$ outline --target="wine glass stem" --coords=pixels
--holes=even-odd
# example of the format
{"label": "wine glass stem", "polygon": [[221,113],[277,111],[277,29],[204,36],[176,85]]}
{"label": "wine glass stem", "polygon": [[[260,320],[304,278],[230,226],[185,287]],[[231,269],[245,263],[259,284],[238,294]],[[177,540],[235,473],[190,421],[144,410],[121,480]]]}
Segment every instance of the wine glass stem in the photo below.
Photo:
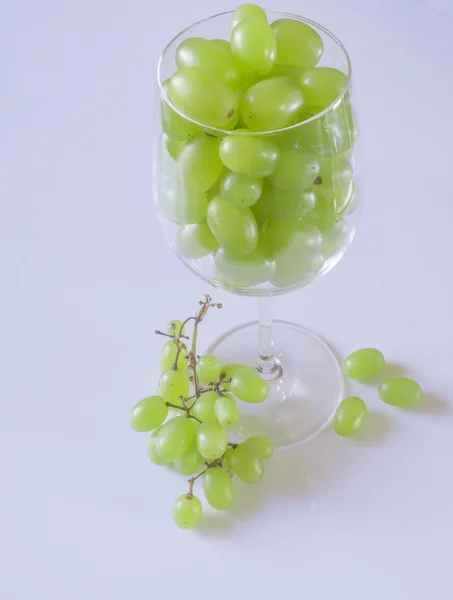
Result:
{"label": "wine glass stem", "polygon": [[256,367],[261,376],[267,381],[271,381],[279,378],[282,374],[282,367],[278,360],[274,355],[274,344],[273,340],[271,298],[257,298],[258,310],[259,347],[259,356]]}

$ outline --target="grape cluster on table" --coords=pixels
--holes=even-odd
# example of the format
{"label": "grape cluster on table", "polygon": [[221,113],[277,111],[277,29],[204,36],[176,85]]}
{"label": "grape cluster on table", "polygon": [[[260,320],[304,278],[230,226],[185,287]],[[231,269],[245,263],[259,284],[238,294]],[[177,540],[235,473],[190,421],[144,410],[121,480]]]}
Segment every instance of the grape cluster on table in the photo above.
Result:
{"label": "grape cluster on table", "polygon": [[[171,178],[162,182],[159,197],[159,207],[163,217],[180,226],[175,241],[178,253],[189,261],[212,255],[215,278],[226,286],[242,288],[264,284],[279,288],[301,285],[312,279],[341,248],[348,235],[348,225],[344,217],[355,207],[356,189],[351,158],[356,133],[346,74],[332,67],[317,65],[323,55],[324,41],[313,28],[299,20],[284,18],[268,23],[265,12],[258,6],[247,4],[236,9],[231,19],[229,40],[192,37],[182,41],[176,51],[176,71],[163,85],[161,105],[163,141],[170,156],[168,174]],[[309,121],[329,107],[324,115]]]}

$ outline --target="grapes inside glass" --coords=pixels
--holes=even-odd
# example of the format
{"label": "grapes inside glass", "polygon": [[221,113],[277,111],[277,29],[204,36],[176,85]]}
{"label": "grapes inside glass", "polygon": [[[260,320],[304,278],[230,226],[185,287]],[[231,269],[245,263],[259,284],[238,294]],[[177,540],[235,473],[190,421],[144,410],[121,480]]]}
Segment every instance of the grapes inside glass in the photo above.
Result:
{"label": "grapes inside glass", "polygon": [[271,297],[299,289],[330,270],[341,258],[354,237],[359,211],[356,156],[356,123],[351,101],[351,65],[345,46],[327,29],[300,16],[267,10],[260,16],[245,19],[230,30],[231,12],[221,13],[195,23],[175,36],[166,46],[158,64],[159,101],[156,105],[155,153],[153,163],[153,191],[157,212],[168,244],[191,271],[211,285],[238,294],[258,298],[258,321],[240,325],[215,340],[206,351],[219,357],[223,363],[243,363],[254,367],[269,384],[269,397],[260,405],[241,404],[242,421],[237,433],[238,439],[260,434],[272,439],[276,446],[288,446],[311,439],[327,425],[343,395],[342,371],[331,349],[318,335],[296,324],[271,318]]}

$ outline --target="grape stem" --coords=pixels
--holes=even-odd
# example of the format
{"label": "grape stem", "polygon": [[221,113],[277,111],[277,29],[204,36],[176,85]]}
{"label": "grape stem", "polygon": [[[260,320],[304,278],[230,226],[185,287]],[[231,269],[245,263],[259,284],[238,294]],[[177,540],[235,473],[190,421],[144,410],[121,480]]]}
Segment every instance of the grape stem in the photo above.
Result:
{"label": "grape stem", "polygon": [[187,416],[196,420],[200,423],[202,422],[202,421],[193,415],[190,415],[188,411],[188,407],[183,406],[179,406],[171,403],[170,402],[166,402],[166,406],[169,407],[181,410],[187,413]]}
{"label": "grape stem", "polygon": [[206,468],[197,475],[193,477],[188,480],[189,486],[189,490],[187,496],[188,500],[193,498],[193,488],[194,482],[206,472],[210,467],[208,465]]}
{"label": "grape stem", "polygon": [[175,336],[170,334],[168,334],[159,330],[155,330],[155,334],[160,335],[171,338],[172,339],[187,339],[188,341],[189,337],[188,336],[182,335]]}

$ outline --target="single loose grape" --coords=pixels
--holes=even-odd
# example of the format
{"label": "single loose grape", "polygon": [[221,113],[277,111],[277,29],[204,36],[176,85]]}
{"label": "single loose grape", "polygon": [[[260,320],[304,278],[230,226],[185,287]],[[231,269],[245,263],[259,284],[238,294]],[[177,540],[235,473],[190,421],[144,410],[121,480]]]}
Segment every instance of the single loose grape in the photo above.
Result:
{"label": "single loose grape", "polygon": [[237,96],[231,88],[208,72],[198,67],[193,66],[180,68],[169,80],[168,89],[170,98],[174,104],[184,115],[204,125],[219,128],[226,128],[236,116],[237,108]]}
{"label": "single loose grape", "polygon": [[167,334],[175,336],[184,335],[185,331],[185,327],[186,326],[182,327],[182,322],[178,320],[173,320],[168,323],[167,328]]}
{"label": "single loose grape", "polygon": [[173,506],[173,520],[178,527],[182,529],[189,529],[195,527],[201,520],[203,511],[201,501],[195,496],[190,496],[183,494],[177,498]]}
{"label": "single loose grape", "polygon": [[391,377],[383,380],[382,381],[379,388],[379,395],[382,401],[389,405],[407,408],[414,406],[420,402],[422,395],[422,391],[418,383],[412,379],[406,378]]}
{"label": "single loose grape", "polygon": [[251,446],[244,443],[239,445],[231,452],[229,452],[227,461],[229,464],[231,469],[240,479],[246,483],[253,483],[258,481],[262,478],[264,471],[264,465],[257,450]]}
{"label": "single loose grape", "polygon": [[192,414],[196,417],[201,421],[207,421],[216,420],[215,409],[214,411],[216,401],[218,397],[215,391],[203,392],[196,401],[192,410]]}
{"label": "single loose grape", "polygon": [[262,460],[268,459],[272,456],[274,449],[274,445],[272,441],[262,436],[254,436],[245,440],[243,443],[252,447],[257,451],[260,456]]}
{"label": "single loose grape", "polygon": [[345,88],[347,83],[347,76],[339,70],[328,67],[318,67],[303,72],[299,79],[305,98],[306,103],[311,106],[320,106],[325,108],[334,102]]}
{"label": "single loose grape", "polygon": [[273,142],[260,136],[246,135],[231,135],[224,138],[221,143],[219,152],[221,160],[226,167],[237,173],[252,175],[259,177],[264,177],[272,174],[276,166],[279,154],[279,149]]}
{"label": "single loose grape", "polygon": [[258,228],[253,214],[249,208],[243,208],[231,205],[226,202],[218,195],[209,204],[207,214],[207,219],[210,229],[220,246],[222,248],[234,256],[243,256],[253,251],[256,247],[258,243]]}
{"label": "single loose grape", "polygon": [[344,361],[344,374],[351,379],[362,380],[366,380],[372,377],[381,371],[385,364],[385,360],[382,352],[374,348],[364,348],[351,353]]}
{"label": "single loose grape", "polygon": [[303,190],[309,186],[318,176],[320,169],[319,160],[310,152],[302,148],[284,150],[280,155],[276,168],[269,180],[273,186],[282,190],[292,191]]}
{"label": "single loose grape", "polygon": [[201,128],[195,124],[181,116],[172,108],[171,108],[166,99],[169,97],[169,90],[168,81],[165,81],[162,86],[163,90],[163,95],[161,95],[161,112],[162,126],[165,133],[171,140],[182,141],[186,141],[189,139],[202,132]]}
{"label": "single loose grape", "polygon": [[220,181],[220,196],[227,202],[235,206],[245,207],[249,207],[259,200],[263,186],[263,179],[252,175],[236,173],[232,171],[226,171]]}
{"label": "single loose grape", "polygon": [[204,355],[199,358],[196,364],[197,370],[197,374],[200,379],[205,382],[213,382],[217,380],[220,374],[222,367],[220,360],[216,357],[212,355]]}
{"label": "single loose grape", "polygon": [[179,229],[176,243],[179,253],[186,258],[191,259],[196,259],[204,257],[215,251],[218,247],[218,243],[212,234],[206,222],[201,223],[184,225]]}
{"label": "single loose grape", "polygon": [[229,395],[225,395],[221,397],[218,397],[215,403],[215,408],[214,408],[217,419],[222,426],[226,428],[234,428],[240,423],[240,415],[239,410],[233,397]]}
{"label": "single loose grape", "polygon": [[228,472],[224,468],[220,467],[209,468],[203,475],[203,490],[209,504],[214,508],[218,510],[223,510],[228,508],[234,502],[234,485]]}
{"label": "single loose grape", "polygon": [[296,65],[304,69],[308,69],[314,67],[320,59],[324,49],[323,41],[317,32],[310,26],[298,20],[287,18],[283,18],[272,23],[272,28],[275,35],[277,46],[277,51],[276,62],[279,64]]}
{"label": "single loose grape", "polygon": [[236,8],[231,18],[230,25],[230,33],[237,24],[249,18],[260,18],[267,22],[266,12],[260,7],[256,5],[252,4],[244,4]]}
{"label": "single loose grape", "polygon": [[253,131],[270,131],[284,128],[298,121],[304,102],[304,95],[299,85],[294,79],[286,77],[278,77],[261,81],[246,91],[241,100],[240,111],[241,116],[248,128]]}
{"label": "single loose grape", "polygon": [[172,369],[178,349],[178,344],[181,350],[178,357],[177,366],[178,370],[184,370],[187,366],[187,348],[180,340],[177,344],[174,340],[168,340],[163,346],[159,355],[159,362],[161,374]]}
{"label": "single loose grape", "polygon": [[159,396],[151,396],[145,398],[134,405],[131,410],[129,416],[129,421],[131,426],[135,431],[142,432],[148,432],[162,424],[166,418],[168,413],[168,408],[163,397]]}
{"label": "single loose grape", "polygon": [[185,397],[188,396],[189,388],[189,380],[185,371],[178,371],[170,370],[162,373],[159,383],[159,392],[167,402],[180,405],[179,396]]}
{"label": "single loose grape", "polygon": [[187,452],[182,456],[174,461],[175,470],[184,475],[191,475],[197,472],[200,468],[203,462],[203,458],[199,452],[196,443],[194,442]]}
{"label": "single loose grape", "polygon": [[185,417],[174,417],[163,424],[157,436],[155,446],[158,453],[165,461],[173,461],[178,459],[184,455],[190,448],[194,442],[195,434],[194,428],[190,421],[194,421]]}
{"label": "single loose grape", "polygon": [[360,430],[364,422],[367,412],[366,404],[359,398],[355,396],[350,396],[342,401],[337,408],[334,417],[334,428],[337,434],[347,437],[352,436]]}
{"label": "single loose grape", "polygon": [[220,141],[216,138],[210,137],[203,134],[195,137],[185,144],[178,158],[178,163],[181,187],[186,195],[193,191],[206,192],[215,184],[223,169],[223,166],[219,156],[219,147]]}
{"label": "single loose grape", "polygon": [[264,401],[269,392],[269,388],[267,382],[262,379],[256,372],[252,373],[245,370],[241,370],[233,375],[230,388],[232,393],[238,398],[244,401],[252,403],[259,403]]}
{"label": "single loose grape", "polygon": [[148,440],[147,447],[147,454],[150,461],[154,464],[161,466],[170,466],[171,462],[165,460],[161,457],[157,451],[156,447],[156,443],[157,437],[161,428],[162,427],[158,427],[158,428],[154,430]]}
{"label": "single loose grape", "polygon": [[216,421],[204,421],[199,427],[197,432],[196,439],[199,452],[206,460],[215,460],[221,457],[225,452],[227,448],[228,438],[226,430]]}
{"label": "single loose grape", "polygon": [[257,75],[264,75],[270,72],[275,64],[277,44],[273,30],[266,20],[260,17],[255,17],[246,19],[236,25],[231,32],[230,37],[230,43],[233,57],[241,71],[246,74]]}

